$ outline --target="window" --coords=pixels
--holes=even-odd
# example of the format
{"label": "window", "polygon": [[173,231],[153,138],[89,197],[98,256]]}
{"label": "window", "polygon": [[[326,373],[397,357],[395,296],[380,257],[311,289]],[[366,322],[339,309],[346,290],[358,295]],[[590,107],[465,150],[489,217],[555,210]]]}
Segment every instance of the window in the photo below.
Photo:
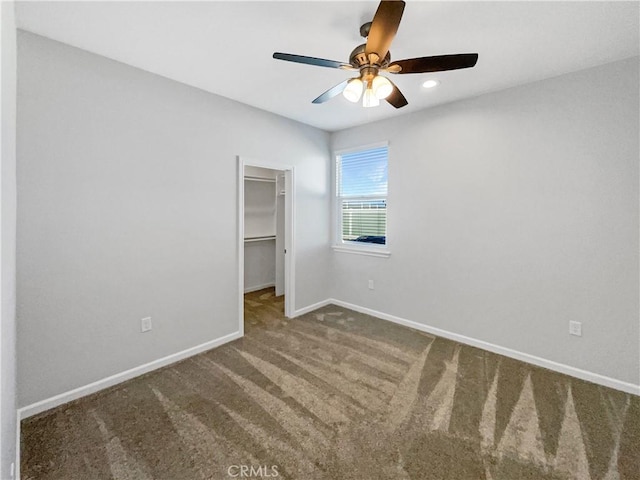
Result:
{"label": "window", "polygon": [[385,145],[339,153],[336,157],[336,248],[344,247],[350,250],[362,250],[383,253],[387,244],[387,183],[388,161],[388,147]]}

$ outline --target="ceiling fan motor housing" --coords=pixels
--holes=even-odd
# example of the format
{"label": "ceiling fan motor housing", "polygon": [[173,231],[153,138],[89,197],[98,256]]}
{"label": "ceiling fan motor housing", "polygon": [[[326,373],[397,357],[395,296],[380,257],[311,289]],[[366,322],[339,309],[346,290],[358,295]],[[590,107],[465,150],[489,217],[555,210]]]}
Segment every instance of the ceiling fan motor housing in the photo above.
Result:
{"label": "ceiling fan motor housing", "polygon": [[388,51],[384,59],[376,64],[371,64],[369,58],[365,52],[366,44],[361,44],[354,49],[351,53],[349,59],[349,63],[354,67],[358,69],[371,66],[372,67],[385,68],[389,65],[391,57]]}

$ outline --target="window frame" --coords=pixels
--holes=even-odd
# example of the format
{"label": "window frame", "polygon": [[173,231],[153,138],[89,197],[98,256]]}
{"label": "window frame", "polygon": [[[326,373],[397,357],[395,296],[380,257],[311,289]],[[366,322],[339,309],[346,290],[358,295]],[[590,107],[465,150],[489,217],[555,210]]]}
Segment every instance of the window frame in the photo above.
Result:
{"label": "window frame", "polygon": [[[387,258],[391,255],[390,246],[389,224],[388,220],[389,216],[389,185],[387,185],[387,194],[383,196],[374,194],[355,197],[343,197],[339,195],[338,174],[338,166],[341,156],[351,153],[385,147],[387,148],[387,175],[389,175],[389,141],[381,142],[336,150],[333,151],[332,173],[332,200],[333,204],[332,213],[332,226],[333,230],[332,239],[332,249],[337,252],[357,254],[370,256]],[[385,245],[369,243],[346,241],[342,239],[343,220],[342,215],[342,206],[343,200],[354,201],[360,201],[375,200],[378,199],[384,199],[386,203],[386,224]]]}

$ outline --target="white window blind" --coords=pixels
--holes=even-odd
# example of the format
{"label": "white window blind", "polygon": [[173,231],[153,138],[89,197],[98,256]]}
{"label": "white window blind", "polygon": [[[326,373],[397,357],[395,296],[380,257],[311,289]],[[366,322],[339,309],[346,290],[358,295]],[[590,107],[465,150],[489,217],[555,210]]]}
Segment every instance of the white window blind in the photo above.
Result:
{"label": "white window blind", "polygon": [[388,147],[384,146],[341,154],[337,157],[336,180],[336,190],[338,198],[338,223],[339,239],[341,243],[386,245],[387,199]]}

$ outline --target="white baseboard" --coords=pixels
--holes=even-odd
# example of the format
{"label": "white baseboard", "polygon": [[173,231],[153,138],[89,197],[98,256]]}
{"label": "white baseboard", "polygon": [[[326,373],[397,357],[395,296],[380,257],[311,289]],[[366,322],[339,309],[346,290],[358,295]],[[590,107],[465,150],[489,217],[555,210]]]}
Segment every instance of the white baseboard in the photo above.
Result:
{"label": "white baseboard", "polygon": [[295,311],[291,318],[295,318],[325,306],[336,302],[330,299],[327,299],[308,306]]}
{"label": "white baseboard", "polygon": [[244,293],[249,293],[271,287],[275,287],[275,283],[273,282],[269,282],[271,283],[267,283],[255,286],[249,287],[244,288]]}
{"label": "white baseboard", "polygon": [[600,385],[640,396],[640,386],[602,375],[518,351],[476,339],[412,321],[357,305],[335,299],[330,299],[325,302],[320,302],[324,305],[333,304],[382,319],[464,344],[472,346],[551,370]]}
{"label": "white baseboard", "polygon": [[[330,304],[339,306],[428,333],[489,351],[604,386],[640,396],[640,386],[602,375],[577,368],[497,345],[416,322],[336,299],[327,299],[295,311],[292,318],[300,316]],[[46,399],[18,409],[18,421],[71,401],[115,385],[130,379],[211,349],[242,337],[241,332],[234,332],[222,337],[162,358]]]}
{"label": "white baseboard", "polygon": [[276,286],[276,284],[272,282],[268,282],[270,283],[264,283],[261,285],[255,285],[252,287],[247,287],[244,289],[244,293],[247,293],[256,292],[265,288],[274,287]]}
{"label": "white baseboard", "polygon": [[227,335],[179,352],[170,355],[91,383],[18,409],[18,421],[29,417],[66,403],[115,385],[149,372],[195,355],[219,346],[239,338],[243,335],[239,332],[234,332]]}

